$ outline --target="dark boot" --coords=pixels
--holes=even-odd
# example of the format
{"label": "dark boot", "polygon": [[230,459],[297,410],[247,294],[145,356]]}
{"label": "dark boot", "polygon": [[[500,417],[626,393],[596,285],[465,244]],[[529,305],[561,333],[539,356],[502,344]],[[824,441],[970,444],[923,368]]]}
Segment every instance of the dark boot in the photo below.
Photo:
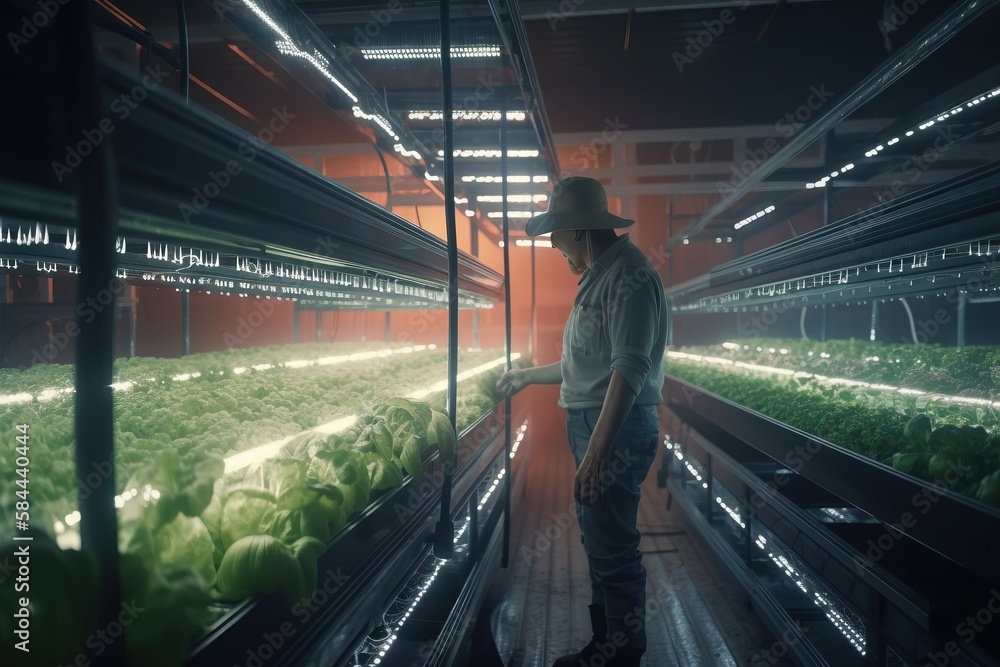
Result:
{"label": "dark boot", "polygon": [[579,667],[582,660],[585,666],[592,657],[599,654],[597,648],[599,644],[606,641],[607,625],[604,606],[593,604],[588,607],[590,614],[593,633],[592,639],[580,652],[558,657],[552,667]]}
{"label": "dark boot", "polygon": [[605,667],[640,667],[642,657],[645,651],[624,647],[617,650],[614,655],[604,663]]}

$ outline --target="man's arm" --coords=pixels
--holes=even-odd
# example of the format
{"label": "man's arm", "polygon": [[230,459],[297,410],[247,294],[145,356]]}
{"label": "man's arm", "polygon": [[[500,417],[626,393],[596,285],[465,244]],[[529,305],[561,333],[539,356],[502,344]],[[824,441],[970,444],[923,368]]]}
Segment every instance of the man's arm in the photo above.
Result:
{"label": "man's arm", "polygon": [[596,501],[598,495],[604,490],[600,488],[604,470],[609,469],[612,447],[635,402],[636,394],[621,372],[614,369],[600,415],[592,433],[585,456],[577,472],[574,487],[574,494],[578,502],[588,505]]}
{"label": "man's arm", "polygon": [[625,422],[635,402],[636,394],[619,370],[615,370],[612,375],[608,390],[597,422],[591,436],[588,451],[594,450],[595,454],[606,459],[610,458],[611,446]]}
{"label": "man's arm", "polygon": [[523,369],[514,369],[503,374],[497,382],[497,390],[504,396],[514,395],[530,384],[558,384],[562,383],[561,363],[557,362],[548,365]]}

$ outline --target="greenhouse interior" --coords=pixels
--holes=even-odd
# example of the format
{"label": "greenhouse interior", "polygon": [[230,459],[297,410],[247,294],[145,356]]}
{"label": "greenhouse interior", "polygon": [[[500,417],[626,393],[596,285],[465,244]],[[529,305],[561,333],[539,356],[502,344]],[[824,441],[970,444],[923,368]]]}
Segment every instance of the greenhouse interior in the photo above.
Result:
{"label": "greenhouse interior", "polygon": [[985,0],[3,0],[5,122],[0,147],[0,622],[0,663],[28,667],[624,667],[1000,667],[1000,1]]}

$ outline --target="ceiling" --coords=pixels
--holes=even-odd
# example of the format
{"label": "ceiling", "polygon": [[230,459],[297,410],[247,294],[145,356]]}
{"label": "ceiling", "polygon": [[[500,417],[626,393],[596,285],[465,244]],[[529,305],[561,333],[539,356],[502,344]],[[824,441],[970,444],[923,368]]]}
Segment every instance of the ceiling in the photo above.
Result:
{"label": "ceiling", "polygon": [[[509,174],[528,177],[528,183],[510,183],[510,194],[521,195],[546,193],[555,177],[584,172],[601,179],[615,194],[719,195],[712,185],[729,176],[731,166],[773,137],[779,147],[826,112],[955,3],[942,0],[884,3],[871,0],[689,0],[674,2],[643,0],[523,0],[516,4],[496,0],[502,32],[487,1],[456,0],[451,3],[452,46],[491,47],[491,52],[452,58],[455,110],[466,116],[505,105],[527,113],[508,123],[509,149],[538,152],[536,157],[510,157]],[[269,32],[259,39],[250,34],[261,23],[239,3],[222,16],[210,2],[189,3],[192,71],[199,76],[199,102],[251,130],[267,120],[275,99],[288,102],[300,117],[281,140],[311,152],[354,150],[400,160],[410,175],[385,180],[400,202],[441,202],[443,169],[441,120],[412,118],[413,110],[440,110],[443,84],[438,58],[371,58],[364,49],[440,49],[439,2],[429,0],[257,0],[270,12],[282,11],[285,22],[305,25],[296,35],[323,47],[359,91],[363,109],[390,117],[404,149],[422,152],[420,161],[401,155],[384,133],[351,112],[351,105],[320,76],[277,52]],[[820,200],[803,185],[864,153],[883,131],[906,126],[961,100],[975,85],[1000,85],[1000,11],[995,9],[956,36],[879,95],[865,103],[705,229],[711,236],[774,197],[806,209]],[[961,148],[942,157],[950,168],[931,172],[946,175],[998,157],[995,113],[967,114]],[[468,177],[500,175],[498,158],[456,157],[456,192],[485,223],[500,204],[475,201],[477,196],[497,196],[499,184],[467,182]],[[175,40],[176,24],[172,1],[122,0],[116,2],[161,41]],[[455,150],[497,149],[499,122],[460,118],[455,120]],[[886,153],[853,174],[856,183],[890,179],[904,164]],[[574,163],[572,147],[606,139],[611,127],[617,147],[586,165]],[[347,187],[370,188],[379,176],[360,176]],[[550,145],[554,138],[566,148],[558,165]],[[534,202],[527,209],[542,210],[545,202]],[[516,29],[518,10],[525,21]]]}

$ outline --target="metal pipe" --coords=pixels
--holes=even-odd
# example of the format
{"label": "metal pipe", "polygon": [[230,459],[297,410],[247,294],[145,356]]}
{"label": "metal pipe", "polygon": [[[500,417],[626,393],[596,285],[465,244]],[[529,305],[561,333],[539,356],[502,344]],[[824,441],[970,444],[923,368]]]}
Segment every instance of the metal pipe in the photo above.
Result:
{"label": "metal pipe", "polygon": [[[458,329],[458,291],[457,234],[454,201],[453,102],[452,91],[450,16],[450,0],[440,0],[440,27],[444,137],[444,179],[448,274],[448,381],[446,404],[448,416],[452,426],[456,428]],[[453,553],[454,525],[450,513],[451,496],[454,468],[457,460],[443,461],[444,477],[442,488],[440,516],[435,532],[435,555],[439,558],[450,558]]]}
{"label": "metal pipe", "polygon": [[181,66],[180,79],[180,93],[186,103],[189,102],[190,76],[189,43],[188,30],[184,0],[176,0],[176,9],[178,24],[178,35]]}
{"label": "metal pipe", "polygon": [[317,308],[315,311],[315,338],[316,342],[322,342],[322,335],[323,331],[322,324],[322,311]]}
{"label": "metal pipe", "polygon": [[297,299],[293,304],[292,326],[293,332],[293,342],[298,343],[300,342],[300,307],[299,302]]}
{"label": "metal pipe", "polygon": [[965,292],[960,292],[957,307],[957,338],[956,345],[962,347],[966,345],[966,324],[968,297]]}
{"label": "metal pipe", "polygon": [[[505,348],[506,370],[510,371],[512,367],[511,356],[512,333],[511,328],[511,307],[509,245],[508,184],[507,180],[508,169],[507,100],[506,96],[501,97],[500,128],[501,178],[502,228],[504,247],[505,334]],[[508,395],[505,399],[504,444],[504,469],[505,473],[503,542],[501,562],[501,567],[508,567],[509,556],[511,525],[511,499],[512,487],[510,457],[511,437],[512,398]]]}
{"label": "metal pipe", "polygon": [[[102,481],[95,486],[86,488],[78,481],[78,504],[82,550],[96,561],[99,578],[96,627],[109,627],[116,622],[121,612],[117,519],[115,506],[114,407],[111,385],[113,379],[115,292],[108,287],[115,284],[115,245],[118,210],[117,176],[112,143],[110,139],[96,145],[77,173],[77,230],[80,240],[77,302],[88,302],[103,293],[109,293],[110,303],[91,311],[89,321],[77,314],[78,335],[76,345],[74,384],[75,467],[77,480],[84,480],[96,469],[106,472]],[[97,75],[87,2],[77,1],[63,8],[55,17],[57,72],[67,106],[64,117],[70,120],[64,128],[68,136],[77,136],[101,123],[101,90]],[[110,643],[94,662],[99,665],[120,665],[125,663],[124,642]]]}
{"label": "metal pipe", "polygon": [[181,314],[182,356],[188,356],[190,353],[190,319],[189,296],[189,291],[185,290],[181,292]]}
{"label": "metal pipe", "polygon": [[385,317],[385,322],[384,341],[388,344],[391,340],[391,312],[386,310]]}
{"label": "metal pipe", "polygon": [[998,4],[999,0],[965,0],[944,11],[935,21],[840,99],[819,119],[792,138],[787,144],[731,190],[729,194],[703,214],[687,229],[668,242],[668,250],[685,238],[689,238],[701,232],[708,224],[796,155],[857,109],[884,91],[964,28]]}

